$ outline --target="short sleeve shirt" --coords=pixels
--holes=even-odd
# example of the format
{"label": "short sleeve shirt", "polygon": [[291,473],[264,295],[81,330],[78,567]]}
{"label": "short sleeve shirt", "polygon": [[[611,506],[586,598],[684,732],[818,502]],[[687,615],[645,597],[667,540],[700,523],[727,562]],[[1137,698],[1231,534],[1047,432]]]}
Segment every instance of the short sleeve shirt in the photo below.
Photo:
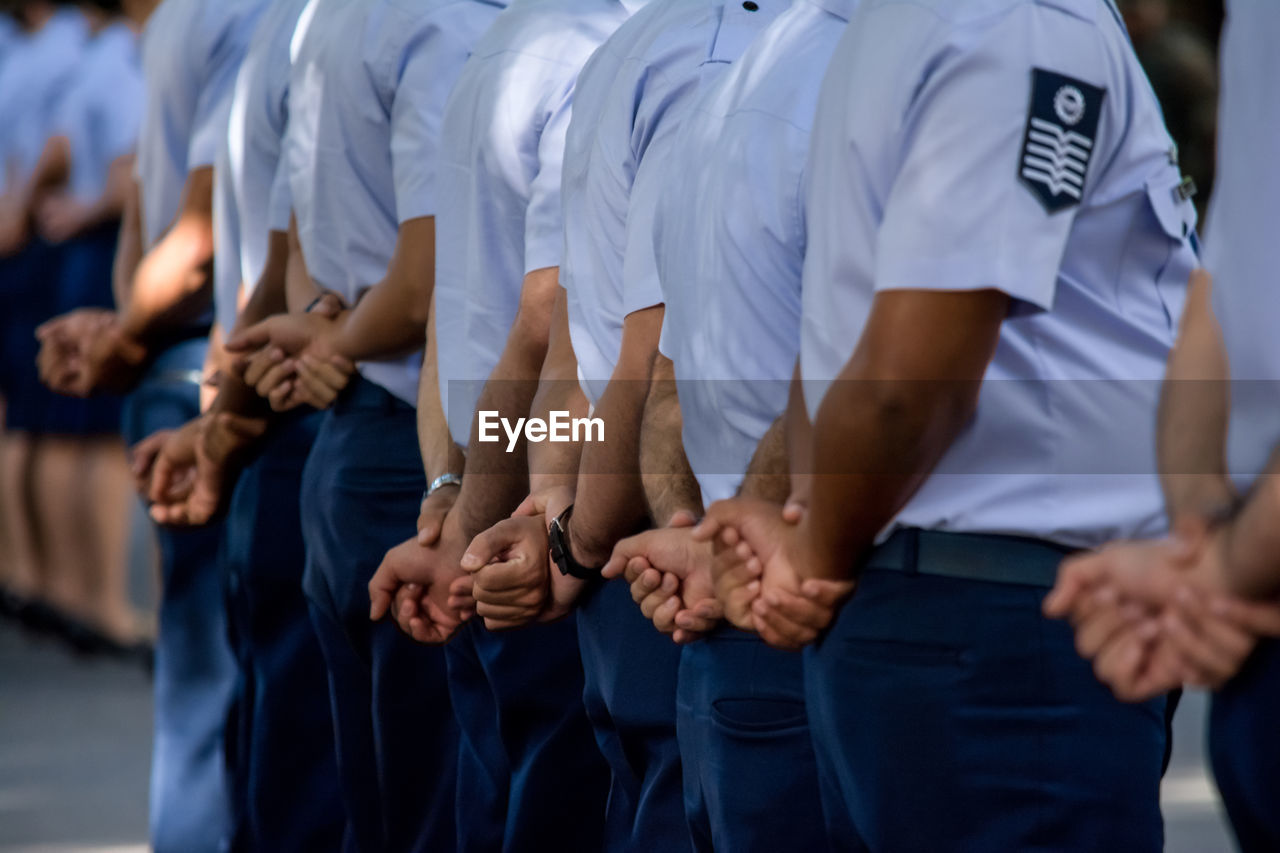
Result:
{"label": "short sleeve shirt", "polygon": [[136,36],[126,23],[114,23],[93,37],[86,47],[69,90],[59,106],[52,127],[53,134],[66,137],[71,147],[69,190],[74,197],[87,202],[97,200],[105,190],[109,169],[115,161],[132,153],[137,143],[145,94]]}
{"label": "short sleeve shirt", "polygon": [[564,245],[560,191],[565,142],[578,75],[590,55],[643,3],[612,0],[514,0],[481,40],[453,91],[444,118],[440,191],[451,212],[437,224],[436,329],[441,397],[454,441],[466,445],[476,402],[505,344],[517,310],[524,275],[532,270],[560,266]]}
{"label": "short sleeve shirt", "polygon": [[1205,266],[1215,276],[1214,307],[1222,327],[1233,381],[1228,466],[1241,487],[1245,489],[1264,468],[1280,437],[1280,345],[1275,332],[1280,324],[1280,290],[1276,281],[1280,258],[1276,241],[1280,231],[1280,164],[1275,163],[1275,141],[1280,131],[1280,90],[1273,83],[1280,78],[1280,57],[1275,48],[1280,35],[1280,6],[1246,0],[1229,0],[1222,44],[1217,157],[1214,193],[1207,216]]}
{"label": "short sleeve shirt", "polygon": [[163,0],[148,20],[142,39],[142,60],[147,89],[146,106],[138,147],[136,169],[141,191],[144,246],[153,246],[172,224],[180,208],[188,174],[197,169],[214,166],[220,145],[225,137],[235,78],[260,14],[269,6],[269,0]]}
{"label": "short sleeve shirt", "polygon": [[[472,0],[315,0],[304,35],[295,43],[285,153],[288,181],[303,251],[311,277],[352,304],[385,277],[395,249],[400,224],[413,219],[447,213],[439,190],[440,130],[446,99],[477,41],[500,11],[499,5]],[[421,354],[359,364],[361,374],[409,404],[416,404]]]}
{"label": "short sleeve shirt", "polygon": [[807,250],[803,276],[801,365],[811,417],[853,352],[876,293],[899,289],[966,291],[993,288],[1010,295],[1013,304],[985,377],[975,415],[891,526],[1026,535],[1084,548],[1117,538],[1159,534],[1164,526],[1153,439],[1159,387],[1194,258],[1194,208],[1184,196],[1159,107],[1112,5],[1096,0],[867,0],[858,9],[830,64],[819,103],[806,182]]}
{"label": "short sleeve shirt", "polygon": [[249,295],[265,267],[270,231],[288,231],[289,209],[273,209],[273,193],[287,117],[290,68],[290,47],[297,20],[308,0],[275,0],[262,16],[238,71],[230,107],[227,133],[220,150],[215,171],[214,209],[215,225],[215,314],[220,325],[228,331],[235,326],[241,284]]}
{"label": "short sleeve shirt", "polygon": [[578,120],[570,123],[562,188],[564,211],[565,247],[560,279],[566,291],[570,331],[585,395],[594,405],[607,384],[619,354],[624,315],[662,301],[654,298],[647,304],[629,304],[624,291],[624,259],[631,219],[631,195],[637,172],[660,128],[677,124],[697,93],[723,70],[757,31],[771,21],[783,2],[766,3],[751,12],[737,8],[728,11],[723,0],[657,0],[622,25],[590,59],[579,78],[575,99]]}
{"label": "short sleeve shirt", "polygon": [[29,35],[19,35],[8,59],[0,70],[0,115],[5,117],[0,124],[0,183],[7,181],[9,172],[24,177],[34,168],[53,129],[59,106],[74,84],[88,36],[88,27],[82,15],[72,8],[58,11],[39,31]]}
{"label": "short sleeve shirt", "polygon": [[667,222],[687,236],[682,246],[662,263],[667,322],[677,331],[663,336],[674,364],[682,412],[684,448],[706,504],[734,495],[761,438],[786,407],[790,380],[799,350],[801,281],[805,244],[802,184],[816,102],[827,64],[858,0],[797,0],[761,35],[688,115],[681,130],[678,156],[691,166],[688,182],[670,186]]}

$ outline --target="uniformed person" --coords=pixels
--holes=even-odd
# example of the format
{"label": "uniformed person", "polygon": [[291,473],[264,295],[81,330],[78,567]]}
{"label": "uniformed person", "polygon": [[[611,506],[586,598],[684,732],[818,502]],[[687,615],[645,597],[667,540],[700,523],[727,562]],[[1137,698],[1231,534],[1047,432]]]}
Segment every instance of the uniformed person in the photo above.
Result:
{"label": "uniformed person", "polygon": [[[1069,629],[1041,617],[1038,605],[1064,554],[1118,536],[1153,535],[1164,527],[1158,485],[1148,466],[1156,393],[1192,266],[1194,208],[1185,196],[1159,111],[1113,7],[1088,0],[975,1],[955,4],[868,3],[857,10],[828,70],[818,108],[806,178],[808,242],[803,276],[800,367],[814,431],[808,508],[795,524],[746,501],[712,506],[701,536],[730,519],[763,575],[757,609],[779,643],[801,644],[827,631],[805,658],[806,690],[815,750],[829,758],[822,771],[824,805],[851,821],[870,847],[877,850],[1162,847],[1158,789],[1164,750],[1163,699],[1123,706],[1096,681],[1075,654]],[[841,608],[815,598],[803,579],[855,577],[858,593]]]}
{"label": "uniformed person", "polygon": [[[123,206],[131,176],[143,102],[143,86],[135,31],[122,15],[118,1],[78,3],[91,32],[74,75],[53,116],[33,180],[40,189],[28,200],[32,229],[55,250],[50,262],[55,281],[44,319],[82,307],[112,307],[111,272]],[[71,635],[81,648],[122,649],[135,640],[138,626],[127,602],[126,565],[130,478],[119,436],[121,399],[113,395],[85,401],[49,394],[35,472],[41,499],[39,533],[49,570],[47,593],[77,629]]]}
{"label": "uniformed person", "polygon": [[1194,277],[1185,316],[1163,389],[1158,434],[1162,482],[1177,540],[1117,544],[1064,565],[1046,611],[1072,620],[1081,653],[1092,660],[1096,674],[1120,696],[1133,701],[1184,683],[1214,689],[1209,721],[1209,749],[1216,782],[1241,851],[1260,853],[1280,848],[1276,803],[1280,749],[1272,714],[1280,691],[1280,569],[1274,537],[1277,502],[1269,483],[1276,475],[1278,352],[1272,332],[1280,307],[1270,276],[1275,264],[1274,233],[1280,222],[1280,171],[1273,161],[1269,134],[1280,128],[1280,100],[1265,82],[1278,67],[1272,45],[1280,33],[1280,15],[1274,7],[1232,1],[1222,41],[1222,79],[1216,178],[1204,259],[1217,285],[1202,271]]}
{"label": "uniformed person", "polygon": [[[619,28],[583,68],[575,97],[575,116],[567,135],[564,178],[565,256],[561,271],[564,305],[557,304],[538,396],[540,403],[580,390],[604,426],[604,438],[572,445],[553,471],[531,458],[533,478],[554,482],[560,469],[577,475],[530,498],[544,510],[537,516],[500,522],[467,548],[475,569],[475,599],[486,624],[506,626],[555,617],[575,605],[586,686],[584,696],[597,741],[613,771],[606,824],[610,846],[622,849],[676,849],[690,845],[683,814],[680,755],[675,736],[675,682],[679,650],[651,630],[629,599],[626,585],[594,583],[616,540],[639,527],[650,527],[638,443],[663,309],[653,258],[650,203],[632,203],[646,169],[656,187],[671,156],[669,141],[696,94],[716,79],[781,9],[782,3],[765,3],[752,9],[704,0],[669,0],[648,5]],[[548,522],[558,526],[557,563],[548,560]],[[527,569],[514,578],[512,551],[528,555]],[[517,617],[511,604],[515,597],[533,594]],[[551,583],[558,589],[552,596],[538,595]]]}
{"label": "uniformed person", "polygon": [[[643,3],[612,0],[516,0],[486,34],[453,93],[445,119],[442,189],[456,206],[440,223],[435,328],[439,362],[439,394],[453,440],[468,451],[457,503],[436,505],[445,510],[437,543],[427,550],[406,542],[409,553],[389,558],[370,587],[377,607],[407,581],[420,585],[419,606],[395,615],[424,641],[445,638],[428,609],[459,611],[470,597],[463,594],[471,581],[459,563],[471,540],[517,508],[541,472],[564,470],[553,463],[539,464],[536,451],[557,452],[551,443],[509,457],[502,444],[479,442],[477,411],[497,411],[509,419],[529,416],[547,349],[564,239],[561,214],[561,171],[578,75],[589,55]],[[459,770],[459,846],[480,849],[520,849],[554,841],[567,849],[601,847],[608,781],[582,705],[583,676],[575,624],[563,620],[510,635],[488,632],[478,620],[465,626],[447,647],[452,695],[463,734]],[[517,719],[525,725],[501,728],[496,721]]]}
{"label": "uniformed person", "polygon": [[[228,343],[236,350],[263,347],[269,363],[252,362],[243,376],[278,407],[307,391],[302,367],[341,358],[354,362],[359,374],[324,417],[303,471],[301,514],[307,561],[303,583],[327,665],[342,783],[350,821],[347,844],[367,851],[453,849],[457,732],[446,683],[444,652],[416,644],[389,623],[370,625],[367,581],[388,549],[414,524],[417,502],[428,484],[415,433],[420,416],[414,409],[431,295],[437,216],[446,213],[440,130],[446,99],[472,49],[501,9],[487,2],[405,4],[396,0],[317,0],[306,10],[295,41],[284,157],[302,257],[316,285],[337,294],[349,309],[333,320],[306,312],[266,320]],[[426,432],[429,438],[444,436],[443,422]]]}
{"label": "uniformed person", "polygon": [[[160,450],[150,485],[154,514],[171,524],[204,524],[230,502],[221,557],[226,580],[230,635],[240,674],[228,731],[228,763],[232,793],[232,850],[338,850],[346,820],[339,790],[326,670],[301,589],[304,555],[298,508],[302,467],[315,435],[318,414],[290,414],[273,420],[266,405],[230,371],[219,333],[210,341],[219,373],[217,395],[203,415],[174,433]],[[288,307],[286,282],[291,205],[280,157],[288,109],[291,40],[306,0],[276,2],[263,14],[238,72],[226,131],[216,162],[213,205],[215,246],[214,283],[215,328],[230,332]],[[304,306],[316,296],[310,287],[292,300]],[[252,294],[242,316],[238,307]]]}
{"label": "uniformed person", "polygon": [[[805,247],[802,181],[818,91],[829,59],[857,3],[796,0],[690,111],[674,140],[674,166],[658,206],[656,232],[665,311],[661,350],[672,363],[679,394],[683,448],[704,505],[741,493],[781,504],[788,496],[786,421],[789,382],[799,350],[801,273]],[[845,827],[825,830],[819,792],[817,766],[807,720],[801,657],[768,647],[753,635],[750,609],[728,607],[728,621],[683,649],[679,673],[677,722],[685,773],[686,808],[696,850],[852,849],[857,841]],[[613,563],[628,562],[635,596],[661,617],[668,608],[655,572],[647,585],[637,569],[649,567],[681,576],[673,597],[698,574],[711,584],[711,547],[692,542],[688,527],[646,533],[618,545]],[[668,565],[669,554],[696,557]]]}
{"label": "uniformed person", "polygon": [[[116,313],[75,312],[52,324],[43,346],[69,349],[58,390],[82,394],[104,389],[133,389],[124,411],[124,434],[131,443],[186,422],[197,414],[209,325],[208,265],[212,262],[211,198],[214,160],[225,132],[234,78],[265,0],[168,0],[134,4],[129,13],[147,24],[141,42],[147,97],[137,156],[135,188],[127,205],[116,269]],[[163,583],[156,657],[156,735],[152,769],[151,838],[156,851],[218,850],[229,828],[223,733],[236,675],[228,642],[217,555],[220,530],[213,526],[192,532],[160,528]],[[150,440],[135,459],[135,472],[145,477],[161,442]]]}
{"label": "uniformed person", "polygon": [[12,4],[21,26],[0,73],[0,112],[5,118],[0,129],[0,309],[0,392],[4,397],[3,513],[12,556],[6,561],[3,583],[14,597],[14,604],[31,623],[54,626],[57,621],[45,604],[51,573],[58,573],[39,541],[40,506],[67,500],[67,495],[54,492],[36,475],[39,436],[44,432],[51,395],[41,385],[34,360],[38,349],[33,331],[52,313],[56,279],[54,268],[56,253],[33,229],[33,204],[43,189],[32,181],[59,103],[73,83],[88,34],[87,23],[78,10],[39,0]]}

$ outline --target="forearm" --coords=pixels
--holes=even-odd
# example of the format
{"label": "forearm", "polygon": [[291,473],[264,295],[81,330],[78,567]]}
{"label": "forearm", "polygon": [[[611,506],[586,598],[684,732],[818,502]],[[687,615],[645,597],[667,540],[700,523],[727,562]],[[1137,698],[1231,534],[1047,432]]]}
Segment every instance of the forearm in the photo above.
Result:
{"label": "forearm", "polygon": [[1171,352],[1161,393],[1158,418],[1157,445],[1160,476],[1169,516],[1173,521],[1184,515],[1215,515],[1233,502],[1235,494],[1227,473],[1226,444],[1230,410],[1229,368],[1225,348],[1211,302],[1211,286],[1208,277],[1199,271],[1192,280],[1178,339]]}
{"label": "forearm", "polygon": [[433,333],[435,304],[434,296],[430,302],[426,351],[420,377],[417,404],[417,430],[426,479],[429,484],[439,476],[449,473],[458,474],[463,471],[465,462],[462,450],[452,439],[439,393],[436,337]]}
{"label": "forearm", "polygon": [[352,361],[377,360],[410,354],[423,349],[433,291],[435,254],[434,249],[434,217],[423,217],[406,221],[400,227],[395,250],[384,279],[364,293],[340,327],[335,343],[337,351]]}
{"label": "forearm", "polygon": [[207,167],[193,171],[188,177],[180,213],[164,237],[150,249],[138,265],[121,312],[121,326],[126,335],[144,342],[166,327],[192,321],[209,307],[211,292],[211,270],[213,257],[212,200],[213,169]]}
{"label": "forearm", "polygon": [[500,427],[485,440],[481,441],[481,412],[496,412],[511,423],[529,416],[538,387],[541,370],[547,356],[552,310],[558,285],[558,269],[548,269],[528,274],[522,289],[521,304],[502,353],[479,398],[471,429],[463,487],[456,507],[463,532],[473,537],[509,515],[529,492],[527,449],[523,429],[512,444]]}
{"label": "forearm", "polygon": [[655,523],[663,525],[678,512],[685,511],[699,517],[703,511],[700,489],[686,457],[682,442],[682,418],[672,362],[659,353],[655,359],[652,382],[645,403],[640,433],[639,456],[640,475],[649,512]]}
{"label": "forearm", "polygon": [[127,303],[131,283],[143,256],[143,239],[142,235],[139,190],[135,180],[130,179],[126,192],[124,212],[122,216],[116,254],[113,267],[113,294],[117,310],[122,310]]}
{"label": "forearm", "polygon": [[786,429],[786,414],[775,421],[759,442],[740,486],[739,495],[757,498],[780,504],[785,503],[792,493],[789,465]]}
{"label": "forearm", "polygon": [[[540,374],[538,388],[531,406],[531,416],[551,423],[552,413],[564,412],[571,420],[587,416],[589,404],[579,384],[577,374],[578,364],[573,350],[569,331],[566,294],[562,288],[557,288],[546,357]],[[536,492],[558,487],[575,490],[583,446],[582,438],[571,433],[569,441],[548,441],[531,445],[528,449],[530,492]]]}
{"label": "forearm", "polygon": [[1280,526],[1276,522],[1280,517],[1280,450],[1274,452],[1266,472],[1257,480],[1236,517],[1223,529],[1222,582],[1232,593],[1248,598],[1273,599],[1280,597]]}
{"label": "forearm", "polygon": [[922,484],[962,430],[976,404],[977,389],[951,382],[941,383],[932,393],[911,387],[913,383],[861,378],[856,373],[832,384],[814,422],[810,510],[805,520],[814,547],[815,565],[811,568],[814,577],[842,579],[871,547],[878,532],[890,522]]}

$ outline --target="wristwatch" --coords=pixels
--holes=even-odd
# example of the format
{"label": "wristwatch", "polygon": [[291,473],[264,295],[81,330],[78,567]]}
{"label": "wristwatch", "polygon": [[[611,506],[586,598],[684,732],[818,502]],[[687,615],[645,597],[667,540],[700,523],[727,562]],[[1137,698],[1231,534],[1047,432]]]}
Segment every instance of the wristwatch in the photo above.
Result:
{"label": "wristwatch", "polygon": [[571,504],[558,516],[551,521],[548,530],[550,555],[552,560],[558,567],[562,574],[585,580],[600,578],[603,566],[593,568],[578,563],[572,555],[567,530],[567,525],[574,508]]}

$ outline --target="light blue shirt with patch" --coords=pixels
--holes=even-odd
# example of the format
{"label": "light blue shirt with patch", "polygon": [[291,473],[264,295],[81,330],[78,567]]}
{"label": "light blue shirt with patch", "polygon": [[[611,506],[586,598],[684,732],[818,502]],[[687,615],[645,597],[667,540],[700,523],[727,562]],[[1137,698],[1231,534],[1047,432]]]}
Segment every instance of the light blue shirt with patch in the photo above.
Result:
{"label": "light blue shirt with patch", "polygon": [[1161,112],[1113,6],[1103,0],[865,0],[851,22],[827,72],[813,130],[805,193],[808,242],[803,275],[801,367],[811,417],[854,350],[877,293],[907,289],[950,291],[1001,290],[1013,301],[982,385],[976,412],[930,475],[889,526],[1020,535],[1086,548],[1117,538],[1157,535],[1166,528],[1154,452],[1156,402],[1191,271],[1197,263],[1193,247],[1194,206],[1179,193],[1180,177]]}

